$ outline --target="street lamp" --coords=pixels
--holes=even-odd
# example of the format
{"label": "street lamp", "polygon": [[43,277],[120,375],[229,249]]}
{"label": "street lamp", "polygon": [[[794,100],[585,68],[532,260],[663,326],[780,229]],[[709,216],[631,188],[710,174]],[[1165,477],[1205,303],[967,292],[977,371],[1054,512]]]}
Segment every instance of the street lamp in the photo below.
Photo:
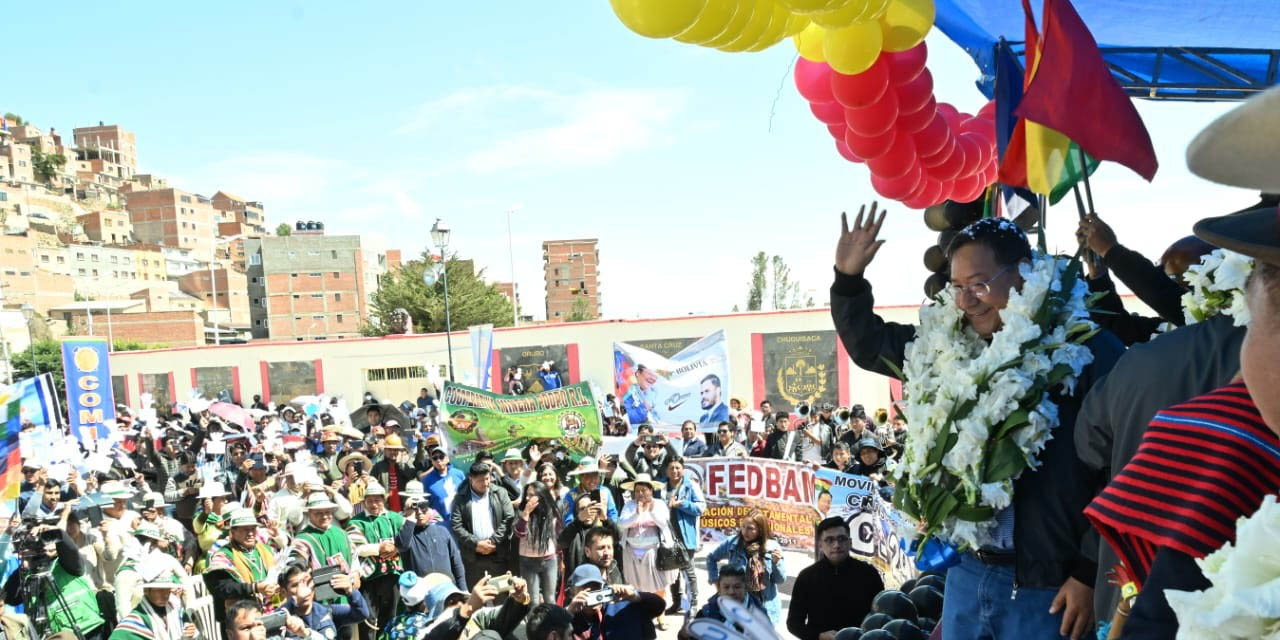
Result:
{"label": "street lamp", "polygon": [[37,362],[35,357],[34,340],[32,328],[32,324],[35,313],[34,307],[29,303],[25,303],[20,307],[26,323],[29,337],[29,348],[33,373],[33,377],[40,375]]}
{"label": "street lamp", "polygon": [[454,382],[454,372],[451,341],[451,322],[448,291],[447,264],[447,248],[451,229],[441,219],[437,218],[430,231],[433,244],[440,250],[443,269],[442,274],[446,320],[446,336],[448,355],[448,365],[449,381]]}
{"label": "street lamp", "polygon": [[513,316],[513,327],[518,325],[518,307],[517,302],[518,298],[514,266],[513,241],[511,218],[512,214],[519,211],[523,208],[523,204],[514,204],[507,211],[507,216],[509,243],[509,256],[511,272],[511,281]]}

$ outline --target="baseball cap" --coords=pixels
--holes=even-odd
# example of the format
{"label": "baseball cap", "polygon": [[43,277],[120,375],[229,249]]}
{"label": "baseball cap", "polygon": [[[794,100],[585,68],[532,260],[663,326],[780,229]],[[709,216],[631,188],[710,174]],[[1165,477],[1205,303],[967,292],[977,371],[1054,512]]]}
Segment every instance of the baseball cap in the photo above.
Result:
{"label": "baseball cap", "polygon": [[600,570],[596,565],[590,563],[581,565],[572,572],[569,582],[574,587],[581,587],[590,584],[604,585],[605,581]]}

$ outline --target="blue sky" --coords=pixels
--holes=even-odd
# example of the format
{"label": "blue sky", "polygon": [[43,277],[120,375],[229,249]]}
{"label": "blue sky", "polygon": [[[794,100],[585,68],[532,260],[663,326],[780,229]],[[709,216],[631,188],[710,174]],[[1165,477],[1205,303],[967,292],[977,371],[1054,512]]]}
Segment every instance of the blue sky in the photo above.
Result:
{"label": "blue sky", "polygon": [[[865,168],[844,162],[795,90],[788,72],[795,51],[788,42],[761,53],[727,53],[637,36],[620,25],[604,1],[541,3],[385,3],[273,2],[84,4],[72,12],[29,2],[6,9],[9,63],[0,74],[0,108],[64,132],[102,120],[136,132],[142,170],[168,177],[175,186],[210,195],[219,188],[265,203],[269,221],[325,220],[331,233],[356,233],[412,256],[422,249],[435,216],[451,224],[457,251],[476,258],[491,280],[509,280],[505,211],[517,202],[524,207],[514,218],[515,268],[526,311],[542,317],[541,240],[599,237],[605,317],[628,318],[723,312],[744,301],[751,255],[760,250],[783,255],[804,287],[825,298],[838,215],[874,198]],[[1182,155],[1189,138],[1227,106],[1138,102],[1157,148],[1162,169],[1150,185],[1119,165],[1104,165],[1093,181],[1097,208],[1117,228],[1123,242],[1154,257],[1198,218],[1250,204],[1253,194],[1210,185],[1187,173]],[[919,258],[933,238],[916,212],[891,203],[885,246],[869,272],[880,304],[917,304],[926,273]],[[936,30],[928,39],[937,98],[974,113],[984,101],[973,85],[978,69]],[[1051,211],[1051,245],[1073,243],[1074,204]]]}

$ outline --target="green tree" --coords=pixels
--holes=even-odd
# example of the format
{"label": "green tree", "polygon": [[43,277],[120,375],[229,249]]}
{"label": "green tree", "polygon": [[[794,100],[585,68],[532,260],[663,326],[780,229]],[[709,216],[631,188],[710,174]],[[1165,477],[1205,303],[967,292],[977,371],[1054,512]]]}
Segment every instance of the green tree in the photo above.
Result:
{"label": "green tree", "polygon": [[772,297],[773,309],[779,310],[799,307],[799,283],[791,281],[789,267],[781,256],[775,255],[771,258],[772,274]]}
{"label": "green tree", "polygon": [[10,112],[6,112],[3,117],[6,119],[12,121],[18,126],[26,124],[22,117],[14,113]]}
{"label": "green tree", "polygon": [[763,250],[751,258],[752,272],[746,307],[747,311],[759,311],[762,307],[766,285],[767,256]]}
{"label": "green tree", "polygon": [[277,227],[275,231],[277,236],[282,237],[286,236],[290,236],[292,232],[292,228],[289,224],[285,223],[280,223]]}
{"label": "green tree", "polygon": [[567,318],[567,322],[579,322],[597,319],[594,311],[591,307],[586,296],[580,296],[575,298],[573,306]]}
{"label": "green tree", "polygon": [[[363,335],[377,336],[391,333],[397,325],[396,312],[401,309],[408,312],[415,333],[441,332],[445,330],[444,281],[438,277],[430,288],[424,283],[423,274],[432,263],[430,253],[424,252],[421,258],[407,263],[383,277],[378,289],[372,297],[368,320],[360,327]],[[451,255],[446,262],[449,290],[449,308],[452,327],[456,330],[464,330],[472,325],[489,324],[499,327],[511,326],[513,311],[511,302],[496,287],[483,281],[483,270],[474,273],[467,264]]]}
{"label": "green tree", "polygon": [[36,149],[32,149],[32,164],[34,174],[37,180],[48,183],[52,181],[53,177],[60,173],[66,162],[66,157],[60,154],[51,153],[47,154]]}

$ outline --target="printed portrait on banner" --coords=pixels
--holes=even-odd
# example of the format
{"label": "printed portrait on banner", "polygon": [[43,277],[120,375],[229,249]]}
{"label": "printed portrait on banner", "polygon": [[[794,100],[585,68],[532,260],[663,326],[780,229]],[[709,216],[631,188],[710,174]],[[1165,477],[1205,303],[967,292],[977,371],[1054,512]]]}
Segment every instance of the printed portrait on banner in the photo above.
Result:
{"label": "printed portrait on banner", "polygon": [[544,390],[542,382],[537,374],[544,362],[551,361],[561,380],[561,384],[570,384],[569,375],[568,346],[564,344],[548,345],[504,348],[500,350],[500,365],[504,380],[508,370],[514,367],[519,368],[523,375],[524,393],[537,393]]}

